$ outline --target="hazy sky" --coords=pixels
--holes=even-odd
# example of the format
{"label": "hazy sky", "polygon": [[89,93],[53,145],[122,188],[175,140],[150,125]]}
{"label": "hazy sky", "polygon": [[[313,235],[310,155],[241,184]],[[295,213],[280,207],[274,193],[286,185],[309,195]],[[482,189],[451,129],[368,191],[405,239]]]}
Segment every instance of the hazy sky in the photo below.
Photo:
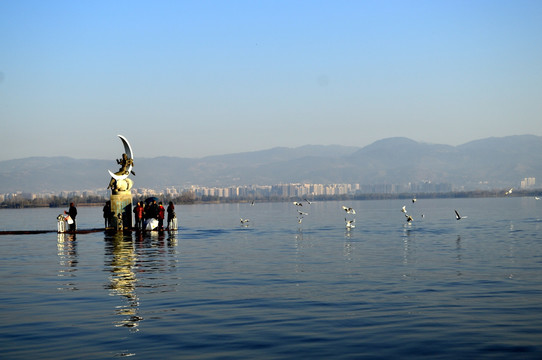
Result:
{"label": "hazy sky", "polygon": [[542,1],[472,1],[335,1],[33,1],[0,1],[0,160],[36,156],[69,156],[77,158],[117,159],[123,151],[117,133],[128,137],[136,157],[172,156],[191,157],[260,150],[278,146],[295,147],[308,144],[364,146],[382,138],[404,136],[418,141],[456,145],[480,138],[524,134],[542,135]]}

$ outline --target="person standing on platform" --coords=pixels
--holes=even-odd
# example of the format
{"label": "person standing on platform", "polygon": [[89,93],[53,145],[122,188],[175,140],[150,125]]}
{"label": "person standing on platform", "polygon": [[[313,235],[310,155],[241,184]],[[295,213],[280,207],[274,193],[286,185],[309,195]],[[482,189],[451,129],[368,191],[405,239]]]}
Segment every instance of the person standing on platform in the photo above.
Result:
{"label": "person standing on platform", "polygon": [[77,210],[73,202],[71,202],[68,211],[64,211],[65,214],[68,214],[71,219],[72,223],[70,224],[69,225],[69,231],[75,231],[76,229],[76,222]]}
{"label": "person standing on platform", "polygon": [[156,201],[157,200],[153,200],[152,204],[150,206],[150,214],[149,218],[151,218],[158,219],[159,207]]}
{"label": "person standing on platform", "polygon": [[163,230],[163,224],[165,216],[165,209],[163,206],[162,202],[160,202],[158,206],[158,210],[157,217],[159,223],[158,228],[159,230]]}
{"label": "person standing on platform", "polygon": [[105,228],[107,228],[111,226],[111,202],[107,200],[103,208],[103,216],[105,224]]}
{"label": "person standing on platform", "polygon": [[150,218],[150,205],[146,203],[143,203],[143,217],[144,221],[145,221]]}
{"label": "person standing on platform", "polygon": [[174,204],[170,201],[167,208],[167,218],[168,230],[170,226],[172,220],[176,217]]}
{"label": "person standing on platform", "polygon": [[140,202],[139,201],[133,211],[135,215],[135,226],[136,230],[140,230],[142,229],[143,215],[144,209]]}

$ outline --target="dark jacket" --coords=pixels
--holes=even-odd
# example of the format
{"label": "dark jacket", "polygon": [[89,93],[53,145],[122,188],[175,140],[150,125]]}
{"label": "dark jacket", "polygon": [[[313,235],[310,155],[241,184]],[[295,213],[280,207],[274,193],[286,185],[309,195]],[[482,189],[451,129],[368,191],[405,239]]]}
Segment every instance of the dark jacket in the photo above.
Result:
{"label": "dark jacket", "polygon": [[77,214],[77,210],[75,206],[71,205],[70,206],[68,211],[68,215],[74,220],[76,219]]}

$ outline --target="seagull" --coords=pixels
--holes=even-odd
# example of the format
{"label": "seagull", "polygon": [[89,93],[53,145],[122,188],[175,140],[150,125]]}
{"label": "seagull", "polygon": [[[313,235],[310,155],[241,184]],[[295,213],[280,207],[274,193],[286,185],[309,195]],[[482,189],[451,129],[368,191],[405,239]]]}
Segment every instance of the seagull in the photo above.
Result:
{"label": "seagull", "polygon": [[299,217],[297,217],[298,222],[300,225],[303,219],[302,215],[301,217],[300,215]]}
{"label": "seagull", "polygon": [[406,212],[406,206],[403,206],[401,210],[402,212],[406,214],[407,210]]}
{"label": "seagull", "polygon": [[412,203],[414,203],[418,200],[415,198],[414,198],[412,199]]}
{"label": "seagull", "polygon": [[303,206],[302,203],[296,202],[298,201],[294,201],[293,204],[297,206]]}
{"label": "seagull", "polygon": [[349,220],[345,218],[346,228],[349,229],[355,228],[355,219],[351,220]]}
{"label": "seagull", "polygon": [[249,222],[251,220],[247,219],[240,218],[241,225],[242,223],[243,225]]}
{"label": "seagull", "polygon": [[413,221],[413,220],[412,216],[409,215],[405,213],[406,221],[409,222]]}
{"label": "seagull", "polygon": [[254,206],[255,205],[255,201],[253,199],[251,202],[251,206]]}
{"label": "seagull", "polygon": [[303,199],[310,205],[312,202],[305,198]]}
{"label": "seagull", "polygon": [[512,193],[513,189],[514,188],[510,188],[505,194],[506,195],[508,195]]}
{"label": "seagull", "polygon": [[298,211],[299,215],[303,216],[304,215],[309,215],[309,214],[298,210],[297,213]]}
{"label": "seagull", "polygon": [[346,212],[347,213],[352,214],[356,214],[355,210],[354,209],[350,207],[342,206],[342,207]]}
{"label": "seagull", "polygon": [[535,196],[535,198],[534,196],[535,200],[540,200],[540,197]]}
{"label": "seagull", "polygon": [[454,209],[456,216],[456,220],[460,220],[464,218],[467,218],[467,216],[461,216],[456,209],[455,211]]}

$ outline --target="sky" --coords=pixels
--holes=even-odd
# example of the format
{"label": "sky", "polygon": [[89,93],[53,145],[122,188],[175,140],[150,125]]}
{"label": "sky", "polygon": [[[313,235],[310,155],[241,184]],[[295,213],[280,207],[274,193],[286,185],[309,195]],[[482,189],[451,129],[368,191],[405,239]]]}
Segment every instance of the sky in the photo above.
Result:
{"label": "sky", "polygon": [[40,156],[65,156],[88,159],[117,159],[124,150],[117,134],[125,136],[132,146],[134,158],[163,156],[196,157],[308,145],[342,145],[362,147],[381,139],[400,136],[422,142],[457,145],[481,138],[528,134],[542,135],[542,0],[363,1],[164,1],[99,1],[17,0],[0,2],[0,160]]}

